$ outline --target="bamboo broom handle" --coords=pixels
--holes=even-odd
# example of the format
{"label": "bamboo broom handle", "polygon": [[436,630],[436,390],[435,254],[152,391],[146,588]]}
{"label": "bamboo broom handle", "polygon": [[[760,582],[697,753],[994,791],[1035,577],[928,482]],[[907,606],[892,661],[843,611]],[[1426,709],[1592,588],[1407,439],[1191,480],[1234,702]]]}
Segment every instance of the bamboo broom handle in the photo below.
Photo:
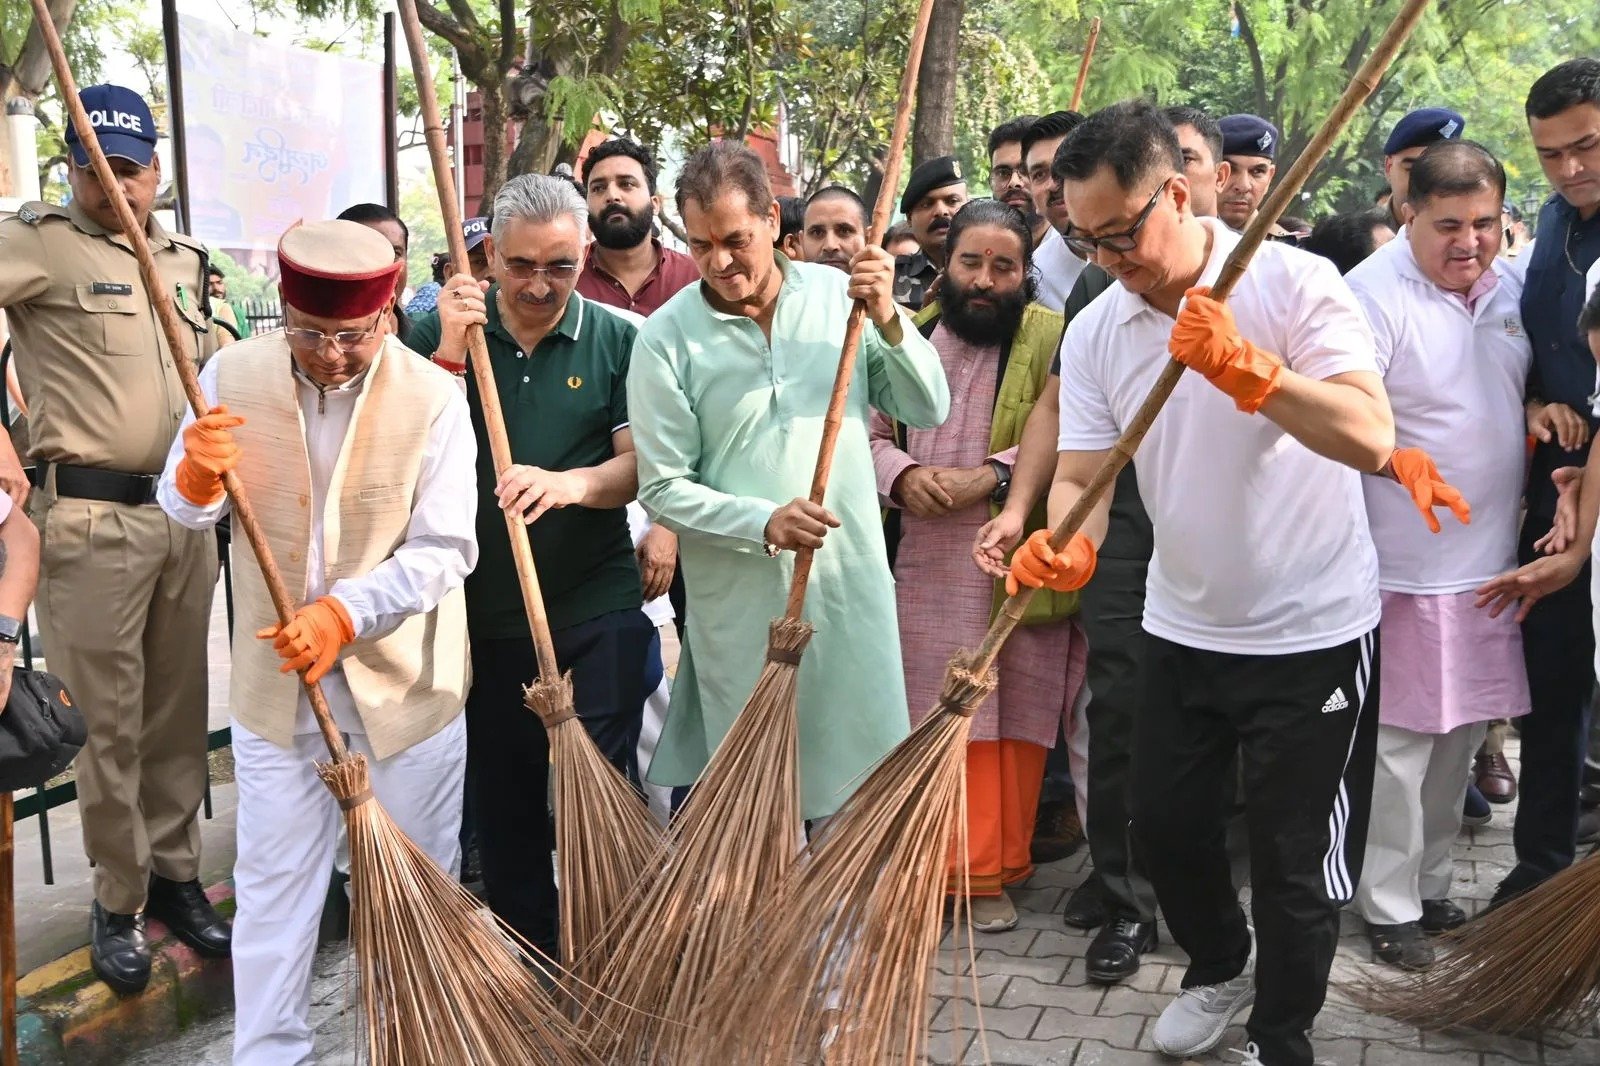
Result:
{"label": "bamboo broom handle", "polygon": [[[1265,202],[1224,264],[1211,296],[1224,301],[1242,276],[1269,231],[1382,78],[1428,8],[1430,0],[1407,0],[1320,128]],[[1050,544],[1058,550],[1071,539],[1132,457],[1184,372],[1184,364],[1171,359],[1124,432],[1071,509],[1052,533]],[[1019,623],[1035,589],[1024,588],[1004,602],[973,660],[972,671],[981,677],[992,664],[1006,638]]]}
{"label": "bamboo broom handle", "polygon": [[[888,226],[907,139],[920,66],[934,0],[921,0],[900,85],[895,119],[883,177],[874,206],[867,241],[868,246],[879,245]],[[851,308],[837,372],[825,418],[818,459],[809,496],[810,501],[821,506],[823,502],[865,323],[866,304],[858,298]],[[801,548],[797,550],[785,617],[796,621],[801,617],[809,577],[814,560],[815,548]]]}
{"label": "bamboo broom handle", "polygon": [[[426,138],[454,270],[467,273],[467,254],[459,209],[451,193],[455,185],[446,155],[445,135],[435,95],[433,77],[414,0],[399,0],[399,9],[420,100]],[[507,510],[504,514],[523,601],[535,647],[540,677],[552,681],[560,676],[549,625],[526,525],[520,515]],[[471,364],[483,412],[497,479],[513,463],[500,400],[482,326],[475,324],[468,328],[467,339]]]}
{"label": "bamboo broom handle", "polygon": [[[186,332],[193,333],[179,319],[166,285],[154,262],[144,230],[139,225],[109,164],[81,101],[64,50],[43,0],[31,0],[35,21],[46,44],[64,102],[97,177],[110,198],[120,224],[137,258],[140,274],[166,338],[187,399],[197,417],[204,415],[209,406],[199,385],[197,371],[185,339]],[[231,470],[222,479],[232,503],[233,517],[242,529],[255,554],[281,624],[288,625],[296,609],[239,477]],[[311,708],[333,760],[343,760],[347,750],[319,684],[305,682]]]}
{"label": "bamboo broom handle", "polygon": [[1069,108],[1069,110],[1077,111],[1081,103],[1091,62],[1096,46],[1101,27],[1101,19],[1095,16],[1091,22],[1089,33],[1082,58]]}

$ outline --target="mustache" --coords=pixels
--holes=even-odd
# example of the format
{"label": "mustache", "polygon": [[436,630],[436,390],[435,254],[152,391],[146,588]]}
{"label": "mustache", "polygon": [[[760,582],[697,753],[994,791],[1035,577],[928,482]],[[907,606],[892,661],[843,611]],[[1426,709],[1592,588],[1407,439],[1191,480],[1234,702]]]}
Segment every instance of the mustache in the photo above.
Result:
{"label": "mustache", "polygon": [[516,302],[537,306],[546,306],[556,301],[556,294],[553,290],[540,297],[526,292],[517,294]]}

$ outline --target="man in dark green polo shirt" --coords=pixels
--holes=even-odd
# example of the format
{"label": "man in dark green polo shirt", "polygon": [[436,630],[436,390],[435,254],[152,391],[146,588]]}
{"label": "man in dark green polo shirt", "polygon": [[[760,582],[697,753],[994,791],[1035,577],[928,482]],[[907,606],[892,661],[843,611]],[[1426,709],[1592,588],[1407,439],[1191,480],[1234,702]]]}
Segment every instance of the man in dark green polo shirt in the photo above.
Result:
{"label": "man in dark green polo shirt", "polygon": [[488,902],[517,932],[553,955],[557,946],[557,900],[545,807],[549,758],[545,729],[523,704],[522,687],[538,674],[502,511],[514,510],[526,520],[560,668],[572,671],[578,715],[604,755],[633,779],[644,699],[645,664],[655,629],[640,609],[643,598],[624,507],[636,495],[637,474],[624,387],[636,328],[616,313],[574,292],[588,229],[588,207],[569,181],[528,174],[508,182],[495,197],[489,256],[498,282],[484,290],[468,274],[451,277],[439,291],[437,312],[417,319],[409,346],[456,374],[466,372],[465,332],[471,323],[483,323],[514,464],[497,480],[474,380],[467,377],[468,396],[479,445],[479,564],[465,584],[475,680],[467,702],[469,780]]}

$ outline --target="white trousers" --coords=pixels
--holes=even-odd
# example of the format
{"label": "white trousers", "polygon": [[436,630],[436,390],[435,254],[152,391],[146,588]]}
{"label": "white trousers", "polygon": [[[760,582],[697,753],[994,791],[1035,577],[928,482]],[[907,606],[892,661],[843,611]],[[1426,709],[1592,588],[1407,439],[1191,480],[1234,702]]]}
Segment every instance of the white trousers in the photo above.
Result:
{"label": "white trousers", "polygon": [[1087,829],[1088,823],[1087,807],[1088,759],[1090,740],[1090,731],[1086,711],[1090,698],[1089,686],[1085,682],[1080,688],[1069,718],[1064,737],[1068,751],[1070,773],[1073,781],[1075,805],[1080,818],[1080,825]]}
{"label": "white trousers", "polygon": [[1370,923],[1390,925],[1419,920],[1422,901],[1448,898],[1452,880],[1452,848],[1462,824],[1462,808],[1473,758],[1485,734],[1488,723],[1474,723],[1443,734],[1425,734],[1386,725],[1379,726],[1376,765],[1366,847],[1361,877],[1354,899],[1359,914]]}
{"label": "white trousers", "polygon": [[[670,679],[664,671],[662,679],[655,691],[645,700],[639,741],[636,751],[641,774],[648,769],[661,735],[670,699]],[[654,785],[646,781],[643,787],[649,808],[659,824],[665,826],[670,818],[672,789],[667,786]]]}
{"label": "white trousers", "polygon": [[[314,762],[328,757],[320,734],[301,735],[289,750],[258,737],[235,721],[232,736],[238,792],[235,892],[237,904],[232,947],[235,1007],[234,1063],[238,1066],[309,1066],[315,1062],[310,1014],[310,990],[318,930],[343,817],[335,799],[315,773]],[[445,870],[457,874],[466,743],[465,719],[463,714],[431,738],[383,761],[376,761],[364,734],[346,734],[349,750],[367,755],[374,795],[402,831]]]}

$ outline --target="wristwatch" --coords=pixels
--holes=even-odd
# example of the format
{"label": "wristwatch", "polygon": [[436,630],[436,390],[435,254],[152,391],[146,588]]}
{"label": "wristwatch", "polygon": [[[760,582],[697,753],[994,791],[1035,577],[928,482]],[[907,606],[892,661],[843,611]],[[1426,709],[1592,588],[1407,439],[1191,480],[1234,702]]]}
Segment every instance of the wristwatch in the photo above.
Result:
{"label": "wristwatch", "polygon": [[20,620],[11,616],[0,615],[0,643],[16,645],[21,639],[24,623]]}
{"label": "wristwatch", "polygon": [[1012,468],[998,460],[990,459],[987,464],[994,470],[998,482],[990,495],[991,502],[995,504],[1002,504],[1006,501],[1012,476]]}

